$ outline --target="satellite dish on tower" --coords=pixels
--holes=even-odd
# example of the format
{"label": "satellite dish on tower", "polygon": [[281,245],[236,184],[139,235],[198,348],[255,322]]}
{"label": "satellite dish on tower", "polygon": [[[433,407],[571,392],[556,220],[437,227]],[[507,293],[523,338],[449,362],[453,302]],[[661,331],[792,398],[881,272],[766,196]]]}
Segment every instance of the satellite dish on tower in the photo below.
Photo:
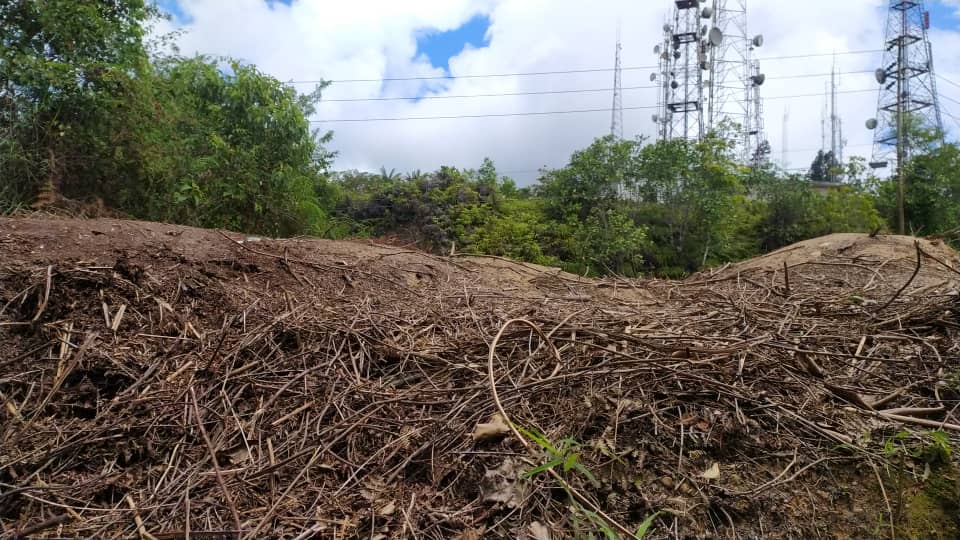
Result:
{"label": "satellite dish on tower", "polygon": [[701,29],[700,34],[702,36],[706,36],[709,30],[708,26],[707,25],[703,25]]}
{"label": "satellite dish on tower", "polygon": [[669,54],[667,51],[665,51],[661,54],[661,58],[664,60],[668,60],[670,55]]}
{"label": "satellite dish on tower", "polygon": [[650,76],[650,80],[651,82],[655,82],[657,78],[657,74],[655,73],[651,73]]}
{"label": "satellite dish on tower", "polygon": [[654,47],[653,52],[655,55],[659,55],[661,52],[661,47],[659,44]]}
{"label": "satellite dish on tower", "polygon": [[674,52],[674,57],[675,59],[679,59],[682,57],[682,53],[678,50]]}
{"label": "satellite dish on tower", "polygon": [[885,70],[879,67],[875,72],[875,78],[879,84],[884,84],[887,78],[887,74]]}
{"label": "satellite dish on tower", "polygon": [[714,27],[709,31],[708,35],[708,39],[711,45],[718,46],[722,43],[723,39],[723,32],[718,28]]}
{"label": "satellite dish on tower", "polygon": [[672,81],[671,84],[671,88],[674,89],[678,89],[679,87],[679,83],[676,81]]}
{"label": "satellite dish on tower", "polygon": [[753,38],[752,43],[755,47],[762,47],[762,46],[764,42],[764,38],[762,34],[758,34]]}
{"label": "satellite dish on tower", "polygon": [[659,122],[659,117],[657,114],[653,114],[652,117],[652,121],[655,123]]}
{"label": "satellite dish on tower", "polygon": [[760,73],[762,74],[758,74],[751,77],[751,80],[755,86],[761,86],[765,81],[765,74]]}
{"label": "satellite dish on tower", "polygon": [[874,118],[871,118],[866,121],[865,125],[868,130],[872,130],[876,129],[878,125],[878,121]]}
{"label": "satellite dish on tower", "polygon": [[670,33],[672,30],[672,29],[671,25],[668,24],[664,24],[663,29],[664,32]]}
{"label": "satellite dish on tower", "polygon": [[705,19],[710,19],[713,15],[714,12],[712,7],[706,7],[702,10],[701,16]]}

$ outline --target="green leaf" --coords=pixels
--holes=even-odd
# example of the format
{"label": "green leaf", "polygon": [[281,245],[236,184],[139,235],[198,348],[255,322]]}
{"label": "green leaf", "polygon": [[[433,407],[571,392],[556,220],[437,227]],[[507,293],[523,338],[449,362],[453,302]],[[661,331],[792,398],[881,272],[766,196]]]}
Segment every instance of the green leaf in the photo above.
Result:
{"label": "green leaf", "polygon": [[565,473],[568,472],[578,464],[577,462],[579,458],[580,454],[575,452],[567,455],[563,463],[563,470]]}
{"label": "green leaf", "polygon": [[589,480],[592,484],[596,485],[600,484],[596,477],[585,467],[581,463],[576,463],[574,466],[575,470],[580,473]]}
{"label": "green leaf", "polygon": [[550,469],[558,465],[563,462],[563,456],[557,456],[549,461],[525,472],[521,476],[522,478],[527,479],[532,477],[540,473]]}
{"label": "green leaf", "polygon": [[562,453],[542,434],[534,429],[528,429],[518,424],[513,424],[518,430],[532,441],[547,451],[552,455],[557,455]]}
{"label": "green leaf", "polygon": [[663,511],[658,511],[653,514],[647,517],[641,524],[638,528],[634,536],[635,540],[643,540],[648,533],[652,526],[654,521]]}

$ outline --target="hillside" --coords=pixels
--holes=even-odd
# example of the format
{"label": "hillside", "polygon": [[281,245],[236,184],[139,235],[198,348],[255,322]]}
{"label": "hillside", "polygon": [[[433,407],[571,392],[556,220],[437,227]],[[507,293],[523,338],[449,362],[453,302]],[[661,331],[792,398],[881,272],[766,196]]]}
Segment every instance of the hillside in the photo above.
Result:
{"label": "hillside", "polygon": [[[960,256],[943,245],[896,236],[836,235],[808,241],[759,258],[695,275],[685,281],[586,279],[554,269],[489,257],[444,257],[359,241],[279,240],[137,221],[0,218],[0,415],[0,538],[319,538],[554,539],[635,529],[654,515],[648,538],[954,538],[959,535],[957,449],[960,436]],[[524,474],[556,457],[552,473]],[[524,436],[503,419],[508,420],[540,437]]]}

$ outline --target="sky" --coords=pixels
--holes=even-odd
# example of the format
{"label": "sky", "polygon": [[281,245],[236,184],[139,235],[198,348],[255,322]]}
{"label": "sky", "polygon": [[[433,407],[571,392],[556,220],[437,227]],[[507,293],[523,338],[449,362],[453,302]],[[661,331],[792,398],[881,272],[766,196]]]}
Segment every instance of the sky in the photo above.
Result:
{"label": "sky", "polygon": [[[312,119],[316,128],[335,132],[329,148],[338,152],[333,169],[428,171],[447,165],[476,169],[486,156],[494,160],[499,171],[525,185],[535,182],[541,167],[563,167],[571,153],[610,132],[614,53],[618,26],[622,41],[624,136],[653,136],[656,96],[649,79],[657,60],[651,49],[661,40],[661,28],[673,2],[668,0],[379,0],[158,0],[158,5],[172,16],[154,28],[155,35],[181,29],[177,42],[181,54],[199,53],[239,58],[307,93],[319,79],[333,81]],[[755,54],[767,79],[762,88],[765,133],[776,164],[792,169],[808,167],[821,143],[822,96],[834,58],[840,72],[838,102],[847,155],[870,157],[872,136],[863,123],[876,114],[878,86],[871,72],[880,65],[888,0],[747,0],[749,34],[764,34],[764,44]],[[932,26],[930,33],[944,124],[952,139],[960,136],[960,39],[960,0],[927,0]],[[440,116],[453,118],[422,120],[352,121]],[[599,111],[562,114],[528,114],[584,110]]]}

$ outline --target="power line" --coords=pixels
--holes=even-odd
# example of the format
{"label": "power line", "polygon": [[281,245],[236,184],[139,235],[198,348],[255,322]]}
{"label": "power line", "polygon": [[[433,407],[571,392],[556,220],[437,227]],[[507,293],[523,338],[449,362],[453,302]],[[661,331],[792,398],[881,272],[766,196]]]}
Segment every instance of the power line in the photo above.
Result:
{"label": "power line", "polygon": [[960,105],[960,101],[957,100],[945,95],[941,94],[938,96],[943,99],[945,99],[954,103]]}
{"label": "power line", "polygon": [[[359,79],[306,80],[292,80],[286,82],[289,84],[315,84],[324,82],[337,83],[356,83],[410,81],[429,80],[444,80],[511,77],[591,73],[613,72],[615,68],[591,68],[589,69],[561,70],[553,71],[529,72],[497,73],[458,75],[398,77]],[[623,67],[622,70],[631,70],[652,69],[657,66],[634,66],[630,67]]]}
{"label": "power line", "polygon": [[[960,129],[960,119],[946,111],[941,109],[941,112],[951,119]],[[943,97],[945,96],[940,96]]]}
{"label": "power line", "polygon": [[[349,123],[395,121],[436,120],[465,119],[482,118],[505,117],[540,116],[600,112],[608,109],[581,109],[554,111],[542,111],[507,113],[472,114],[466,115],[421,116],[413,117],[383,117],[311,120],[310,123]],[[819,94],[801,94],[769,97],[764,99],[789,99],[807,97],[818,97],[823,95]],[[656,106],[633,106],[624,108],[624,110],[643,110],[656,109]],[[868,90],[854,90],[842,91],[837,93],[863,93],[876,91],[868,88]],[[464,98],[473,96],[460,96]]]}
{"label": "power line", "polygon": [[[825,149],[821,148],[810,148],[808,149],[789,150],[786,152],[791,154],[795,153],[808,153],[817,152]],[[872,148],[873,144],[859,144],[857,145],[843,145],[847,148]]]}
{"label": "power line", "polygon": [[[553,95],[610,92],[613,88],[593,88],[589,89],[577,89],[516,92],[470,94],[446,95],[410,96],[364,98],[341,98],[323,99],[320,103],[349,102],[373,102],[396,101],[411,101],[445,99],[459,99],[501,97],[510,97],[540,95]],[[763,99],[783,99],[805,97],[822,97],[823,93],[805,94],[766,97]],[[638,86],[623,87],[622,90],[631,90],[654,89],[659,88],[659,85],[642,85]],[[837,94],[846,94],[876,92],[876,89],[864,89],[862,90],[854,90],[838,91]]]}
{"label": "power line", "polygon": [[[584,109],[553,111],[506,113],[499,113],[466,115],[430,116],[408,117],[386,117],[339,119],[319,120],[311,120],[310,123],[345,123],[395,121],[435,120],[464,119],[503,117],[538,116],[557,115],[602,112],[609,113],[609,108],[600,108],[596,109]],[[634,107],[624,107],[624,110],[656,109],[656,106],[636,106]]]}
{"label": "power line", "polygon": [[[395,77],[360,79],[341,79],[289,80],[285,82],[288,84],[317,84],[325,82],[334,83],[362,83],[385,82],[440,80],[473,79],[555,75],[612,72],[615,68],[591,68],[589,69],[565,70],[530,72],[496,73],[456,75]],[[634,66],[622,67],[622,71],[631,71],[651,69],[656,69],[660,66]],[[872,70],[863,71],[845,72],[840,74],[874,73]],[[810,74],[794,76],[795,77],[820,76],[827,76],[831,74]],[[817,55],[795,55],[793,58],[821,56]]]}
{"label": "power line", "polygon": [[[778,80],[785,79],[791,79],[815,77],[826,77],[831,76],[831,73],[814,73],[812,74],[805,74],[771,77],[767,77],[767,80],[774,79]],[[874,73],[874,70],[861,70],[857,71],[836,72],[837,75],[846,75]]]}
{"label": "power line", "polygon": [[[418,96],[363,98],[346,98],[322,99],[321,103],[326,102],[365,102],[388,101],[417,100],[446,99],[471,98],[496,97],[562,94],[592,93],[601,92],[609,92],[613,90],[612,88],[593,88],[589,89],[552,90],[544,91],[510,92],[500,93],[471,94],[451,95],[440,95]],[[658,85],[645,85],[643,86],[634,86],[621,88],[623,90],[630,90],[658,88]]]}
{"label": "power line", "polygon": [[960,88],[960,84],[957,83],[952,81],[941,75],[937,74],[937,77],[945,82],[954,86]]}
{"label": "power line", "polygon": [[817,57],[855,55],[862,54],[870,54],[883,53],[884,49],[876,49],[874,50],[869,50],[847,51],[842,52],[820,53],[800,54],[794,55],[774,56],[757,58],[760,62],[774,60],[808,58]]}
{"label": "power line", "polygon": [[[763,100],[786,99],[809,97],[824,97],[824,93],[820,92],[821,93],[800,94],[781,96],[764,96]],[[854,90],[836,91],[837,94],[848,94],[869,93],[873,93],[877,91],[877,89],[863,89],[861,90]]]}

